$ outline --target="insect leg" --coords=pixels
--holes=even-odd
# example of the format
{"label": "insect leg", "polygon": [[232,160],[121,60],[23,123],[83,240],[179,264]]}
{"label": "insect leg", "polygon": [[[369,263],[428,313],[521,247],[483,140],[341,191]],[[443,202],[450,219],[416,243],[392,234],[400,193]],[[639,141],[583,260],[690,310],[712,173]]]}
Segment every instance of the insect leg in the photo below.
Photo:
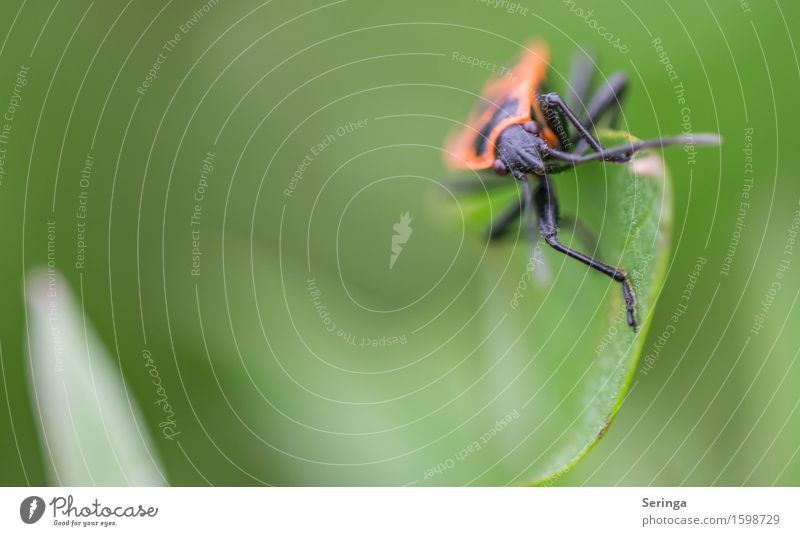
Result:
{"label": "insect leg", "polygon": [[589,128],[598,122],[607,112],[611,112],[610,121],[612,128],[616,126],[621,108],[621,103],[625,96],[628,85],[628,77],[624,74],[620,72],[615,72],[610,75],[605,85],[594,94],[587,106],[588,115],[583,124]]}
{"label": "insect leg", "polygon": [[587,105],[587,98],[595,70],[595,59],[593,55],[577,51],[573,57],[568,79],[567,98],[567,102],[570,107],[576,110],[588,110]]}
{"label": "insect leg", "polygon": [[522,179],[523,193],[523,224],[528,233],[528,237],[531,244],[535,243],[536,235],[536,229],[534,225],[533,210],[534,212],[534,190],[527,176]]}
{"label": "insect leg", "polygon": [[[545,118],[548,122],[551,129],[558,135],[560,130],[563,130],[560,125],[555,123],[560,123],[559,114],[563,115],[573,126],[578,132],[577,137],[585,139],[592,148],[596,151],[602,151],[602,147],[598,141],[581,122],[575,114],[557,93],[548,93],[539,97],[540,105]],[[555,108],[556,113],[551,109]],[[562,139],[561,135],[558,139]]]}
{"label": "insect leg", "polygon": [[469,194],[490,191],[501,188],[508,188],[512,181],[508,178],[499,177],[489,175],[478,178],[464,179],[459,178],[446,181],[446,187],[455,193],[460,194]]}
{"label": "insect leg", "polygon": [[575,165],[593,161],[628,162],[637,151],[647,148],[657,148],[675,145],[719,145],[721,140],[717,134],[694,134],[631,142],[626,144],[582,155],[560,151],[553,149],[549,150],[548,157],[566,163],[566,166],[548,166],[548,172],[553,173],[563,171],[567,168]]}
{"label": "insect leg", "polygon": [[521,198],[520,200],[512,205],[498,217],[496,221],[492,222],[487,234],[488,241],[494,241],[503,237],[508,231],[510,227],[519,217],[523,209],[523,199]]}
{"label": "insect leg", "polygon": [[491,225],[487,233],[487,240],[492,241],[500,239],[507,233],[511,225],[524,213],[523,225],[524,225],[529,238],[533,239],[536,233],[536,229],[532,224],[532,188],[528,180],[526,173],[519,171],[512,171],[513,177],[522,183],[523,193],[521,197],[504,211]]}
{"label": "insect leg", "polygon": [[636,331],[637,325],[635,318],[635,300],[632,287],[625,271],[619,268],[611,266],[561,244],[558,239],[558,207],[554,191],[547,177],[541,175],[539,184],[533,194],[533,201],[536,207],[539,230],[544,240],[554,249],[580,261],[592,268],[621,283],[627,316],[627,323]]}
{"label": "insect leg", "polygon": [[576,237],[589,249],[596,251],[598,247],[598,239],[595,233],[581,220],[573,216],[560,216],[560,229],[567,229]]}
{"label": "insect leg", "polygon": [[[622,101],[626,93],[628,85],[628,77],[619,71],[611,74],[604,86],[594,94],[587,106],[587,118],[583,121],[583,125],[588,129],[594,128],[598,122],[608,114],[610,128],[616,128],[620,115]],[[577,136],[573,141],[575,148],[573,152],[580,154],[584,152],[588,147],[585,141]]]}

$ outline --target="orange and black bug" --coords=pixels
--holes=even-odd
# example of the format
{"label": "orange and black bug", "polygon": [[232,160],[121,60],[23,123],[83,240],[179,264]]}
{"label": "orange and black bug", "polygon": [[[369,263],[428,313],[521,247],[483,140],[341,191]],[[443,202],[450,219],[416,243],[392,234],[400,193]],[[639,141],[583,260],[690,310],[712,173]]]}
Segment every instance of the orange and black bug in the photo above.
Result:
{"label": "orange and black bug", "polygon": [[[445,162],[455,170],[478,170],[491,169],[498,175],[510,174],[522,183],[523,196],[520,203],[516,203],[490,226],[489,240],[498,238],[523,214],[526,225],[531,225],[534,209],[541,237],[553,248],[582,262],[621,283],[629,325],[636,330],[634,294],[626,272],[561,244],[558,239],[558,205],[550,176],[585,162],[602,161],[619,163],[628,162],[639,149],[671,145],[710,145],[720,143],[717,135],[699,134],[632,142],[614,148],[604,148],[590,131],[599,120],[608,118],[612,125],[616,122],[628,81],[624,74],[614,72],[594,95],[587,99],[592,80],[593,64],[585,56],[576,60],[571,71],[570,92],[567,101],[555,92],[547,92],[545,85],[549,63],[549,50],[545,43],[529,42],[518,61],[511,67],[489,81],[482,93],[482,97],[463,127],[446,142]],[[534,188],[529,179],[532,174],[538,182]],[[584,113],[578,114],[572,109],[580,109]]]}

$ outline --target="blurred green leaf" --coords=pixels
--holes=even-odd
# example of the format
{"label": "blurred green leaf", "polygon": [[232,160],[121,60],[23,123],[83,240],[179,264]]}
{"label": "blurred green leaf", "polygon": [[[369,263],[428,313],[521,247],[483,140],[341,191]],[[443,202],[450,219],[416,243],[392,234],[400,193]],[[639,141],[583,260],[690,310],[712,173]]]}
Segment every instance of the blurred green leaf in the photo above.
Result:
{"label": "blurred green leaf", "polygon": [[[280,260],[266,253],[255,258],[256,274],[280,274],[258,279],[254,293],[260,309],[252,313],[253,289],[247,266],[232,266],[228,293],[244,367],[230,367],[221,382],[234,388],[227,402],[260,439],[237,445],[236,457],[278,468],[258,478],[275,483],[326,485],[497,485],[530,482],[548,485],[579,461],[606,431],[629,385],[650,321],[655,295],[663,280],[672,205],[660,155],[642,152],[633,165],[591,164],[554,177],[564,215],[576,216],[598,235],[598,250],[593,252],[564,229],[562,242],[629,270],[637,296],[637,314],[643,328],[635,335],[625,322],[619,284],[567,257],[544,247],[540,254],[549,274],[541,281],[528,270],[528,248],[512,232],[506,241],[488,246],[483,239],[490,211],[496,216],[517,195],[511,180],[508,189],[492,189],[489,202],[471,195],[452,198],[439,195],[417,196],[417,205],[391,197],[373,200],[387,213],[368,229],[343,227],[342,236],[359,236],[353,255],[363,267],[353,282],[378,288],[382,280],[392,292],[374,296],[373,307],[398,308],[397,313],[376,315],[355,305],[342,290],[340,279],[313,256],[311,268],[291,257]],[[387,264],[393,222],[408,209],[414,216],[415,231],[393,271]],[[423,267],[432,275],[446,274],[442,284],[421,302],[406,307],[429,289],[430,280],[416,276]],[[219,307],[203,307],[205,325],[224,324]],[[456,204],[458,228],[447,231],[435,225],[449,220],[447,203]],[[223,355],[228,343],[209,341],[211,355]],[[625,135],[606,133],[601,139],[606,146],[621,142]],[[232,259],[247,256],[246,244],[229,250]],[[210,405],[220,404],[207,393],[201,400]],[[336,225],[325,225],[320,231],[336,232]],[[374,339],[378,346],[364,345],[364,337]],[[223,426],[222,422],[205,420],[208,426]]]}
{"label": "blurred green leaf", "polygon": [[[749,332],[785,256],[786,236],[800,197],[794,137],[783,135],[797,113],[793,84],[772,84],[765,99],[764,79],[796,67],[785,20],[797,20],[795,3],[743,13],[738,7],[700,11],[694,2],[637,3],[636,16],[661,37],[680,80],[671,80],[647,31],[624,35],[631,53],[622,55],[569,9],[547,11],[547,25],[480,4],[413,2],[368,9],[364,1],[340,2],[318,10],[290,3],[219,3],[176,47],[144,96],[136,91],[164,45],[200,5],[99,2],[79,8],[54,1],[45,11],[20,0],[7,2],[4,103],[10,104],[21,68],[30,68],[4,161],[0,217],[5,223],[0,364],[3,373],[0,452],[8,462],[0,474],[4,484],[45,485],[52,454],[27,379],[33,314],[19,291],[28,272],[47,263],[56,244],[58,268],[80,299],[80,304],[138,404],[170,483],[175,485],[310,484],[499,484],[539,479],[549,483],[584,453],[617,405],[622,373],[631,363],[598,359],[621,306],[618,285],[570,259],[542,247],[546,267],[525,280],[528,249],[513,237],[488,249],[482,237],[491,216],[485,198],[461,197],[456,231],[443,229],[448,197],[424,195],[443,188],[440,144],[490,74],[485,68],[456,60],[459,53],[502,66],[533,33],[551,43],[553,87],[564,89],[571,55],[583,48],[598,52],[598,82],[621,69],[633,77],[622,120],[626,129],[646,137],[692,129],[720,132],[728,143],[721,151],[665,151],[675,185],[675,253],[653,322],[653,336],[673,329],[669,342],[651,336],[642,357],[658,350],[658,366],[636,376],[612,432],[558,485],[794,484],[799,478],[796,346],[798,271],[787,271],[760,336]],[[616,188],[619,166],[592,165],[554,178],[564,216],[579,216],[599,235],[598,257],[629,269],[629,192]],[[191,276],[195,197],[207,152],[217,155],[202,205],[202,276]],[[174,442],[160,433],[162,415],[144,353],[153,355],[181,432]],[[77,269],[76,212],[89,193],[86,268]],[[393,227],[409,211],[414,233],[390,270]],[[587,1],[606,22],[628,20],[629,6]],[[313,279],[331,319],[343,334],[326,332],[307,280]],[[743,172],[744,133],[754,131],[752,173]],[[565,218],[561,238],[578,249],[594,250],[572,236]],[[517,193],[512,187],[492,206],[494,218]],[[87,156],[95,161],[88,191],[82,179]],[[672,312],[685,303],[688,289],[692,303],[677,325]],[[52,245],[44,222],[58,221],[58,243]],[[688,281],[699,259],[707,263],[699,282]],[[291,198],[284,193],[298,172],[303,176]],[[640,317],[653,310],[640,290]],[[761,74],[740,78],[742,64]],[[322,154],[311,149],[335,137]]]}
{"label": "blurred green leaf", "polygon": [[42,439],[46,447],[51,485],[76,486],[101,485],[107,486],[134,485],[143,486],[164,485],[164,478],[148,432],[135,401],[127,391],[119,371],[112,362],[111,357],[83,314],[65,280],[57,271],[41,269],[28,278],[27,290],[30,313],[30,371],[32,403],[39,413]]}

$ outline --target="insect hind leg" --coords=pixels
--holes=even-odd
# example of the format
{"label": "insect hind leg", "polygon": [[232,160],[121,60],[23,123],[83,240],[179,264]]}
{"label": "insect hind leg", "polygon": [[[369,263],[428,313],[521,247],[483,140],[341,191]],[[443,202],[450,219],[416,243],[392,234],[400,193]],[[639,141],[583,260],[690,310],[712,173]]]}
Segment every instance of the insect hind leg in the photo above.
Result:
{"label": "insect hind leg", "polygon": [[[612,128],[617,128],[621,114],[622,102],[627,92],[629,81],[628,77],[619,71],[610,75],[606,83],[592,97],[587,106],[587,117],[582,123],[585,128],[592,129],[603,119],[608,118],[608,125]],[[573,140],[575,154],[582,154],[588,147],[586,141],[577,136]]]}
{"label": "insect hind leg", "polygon": [[622,102],[627,93],[629,81],[627,76],[620,72],[615,72],[610,75],[604,86],[595,93],[587,106],[588,115],[583,124],[589,129],[608,114],[609,119],[609,123],[612,128],[616,127],[618,123],[621,110]]}
{"label": "insect hind leg", "polygon": [[[582,110],[588,112],[587,102],[590,89],[595,73],[596,60],[593,54],[576,51],[573,57],[568,78],[568,86],[565,99],[568,105],[575,110]],[[578,115],[582,117],[587,114],[579,113]]]}
{"label": "insect hind leg", "polygon": [[523,210],[523,200],[521,199],[517,202],[515,202],[504,211],[496,220],[492,222],[487,232],[487,239],[491,242],[497,241],[507,235],[511,227],[519,218]]}

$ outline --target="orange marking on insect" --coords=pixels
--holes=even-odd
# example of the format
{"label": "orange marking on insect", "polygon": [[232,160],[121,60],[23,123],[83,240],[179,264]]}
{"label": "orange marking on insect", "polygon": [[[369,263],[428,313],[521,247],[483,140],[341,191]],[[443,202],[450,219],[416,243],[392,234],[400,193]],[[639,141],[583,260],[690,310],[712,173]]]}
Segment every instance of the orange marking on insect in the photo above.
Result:
{"label": "orange marking on insect", "polygon": [[522,54],[515,64],[501,74],[490,79],[481,92],[482,97],[470,113],[465,125],[448,138],[445,144],[445,161],[452,169],[467,169],[478,170],[490,168],[496,159],[495,145],[501,132],[512,125],[534,120],[543,128],[541,134],[550,146],[557,147],[558,140],[545,121],[535,97],[542,83],[546,78],[549,62],[549,50],[546,44],[540,41],[531,41],[525,46]]}

